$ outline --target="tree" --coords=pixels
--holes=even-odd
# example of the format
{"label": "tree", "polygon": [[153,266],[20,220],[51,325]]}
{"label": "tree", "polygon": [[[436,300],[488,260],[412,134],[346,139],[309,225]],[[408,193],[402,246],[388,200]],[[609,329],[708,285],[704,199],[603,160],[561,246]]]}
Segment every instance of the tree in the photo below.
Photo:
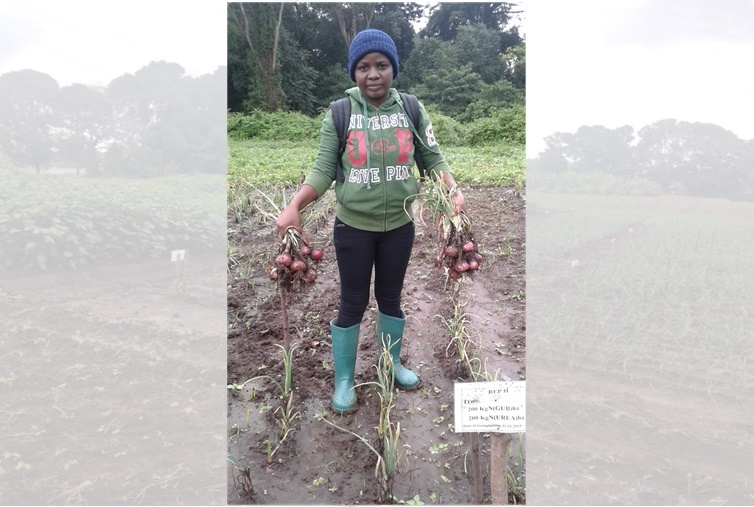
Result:
{"label": "tree", "polygon": [[425,37],[433,36],[446,41],[455,40],[460,27],[481,24],[491,30],[504,32],[511,18],[513,4],[500,2],[490,3],[479,2],[467,3],[444,2],[437,4],[430,8],[430,16],[427,24],[420,34]]}
{"label": "tree", "polygon": [[222,87],[226,78],[225,73],[220,70],[211,76],[200,78],[193,78],[185,75],[185,71],[180,65],[163,62],[154,62],[131,74],[127,74],[116,79],[108,85],[107,94],[113,104],[115,125],[110,134],[111,142],[102,172],[138,176],[147,176],[206,171],[213,147],[222,141],[211,129],[211,115],[216,106],[211,97],[222,96]]}
{"label": "tree", "polygon": [[482,23],[471,25],[460,26],[452,46],[457,64],[469,63],[473,71],[477,73],[486,84],[491,84],[505,77],[505,64],[498,52],[500,44],[500,32],[486,28]]}
{"label": "tree", "polygon": [[330,8],[346,47],[349,47],[352,40],[358,32],[370,28],[371,22],[375,12],[375,3],[354,3],[336,3],[330,4]]}
{"label": "tree", "polygon": [[450,50],[450,43],[442,41],[434,37],[429,37],[425,38],[418,38],[409,58],[402,67],[401,73],[403,74],[402,82],[407,83],[409,88],[413,88],[416,85],[425,81],[426,77],[440,68],[456,66],[455,60]]}
{"label": "tree", "polygon": [[414,48],[416,40],[416,33],[411,22],[416,21],[422,17],[425,9],[425,5],[414,3],[378,3],[375,8],[376,12],[372,25],[373,28],[379,29],[389,34],[395,43],[397,52],[401,63],[401,74],[398,78],[402,84],[401,76],[403,73],[404,64],[411,54]]}
{"label": "tree", "polygon": [[262,3],[228,3],[229,21],[234,22],[234,27],[246,43],[251,57],[263,85],[265,96],[264,103],[269,111],[276,111],[278,107],[278,99],[280,88],[280,77],[278,73],[278,62],[277,55],[284,4],[277,5]]}
{"label": "tree", "polygon": [[509,47],[501,58],[505,65],[505,73],[506,79],[512,83],[516,87],[525,93],[526,85],[526,49],[525,44]]}
{"label": "tree", "polygon": [[309,65],[309,53],[300,48],[286,31],[282,31],[281,39],[287,49],[280,53],[281,87],[285,101],[285,108],[299,111],[305,114],[312,115],[316,113],[317,101],[314,92],[317,87],[319,73]]}
{"label": "tree", "polygon": [[59,89],[57,81],[47,74],[32,70],[22,70],[8,73],[0,76],[0,150],[14,163],[21,166],[33,166],[37,173],[54,158],[54,144],[51,131],[54,113],[53,100]]}
{"label": "tree", "polygon": [[53,122],[56,132],[56,139],[58,150],[58,157],[61,161],[74,166],[78,173],[81,168],[86,169],[88,173],[97,172],[100,160],[106,148],[108,131],[113,117],[111,105],[103,91],[93,89],[82,84],[75,84],[61,88],[54,103],[55,114]]}
{"label": "tree", "polygon": [[[408,89],[408,80],[404,75],[405,63],[413,50],[415,33],[411,21],[421,17],[425,7],[416,3],[285,3],[278,34],[277,65],[278,107],[314,114],[353,85],[346,70],[350,42],[357,32],[366,28],[377,28],[389,33],[395,42],[402,69],[395,85]],[[249,111],[255,109],[270,110],[262,69],[251,53],[244,31],[245,26],[240,8],[233,3],[228,12],[228,106],[233,111]],[[265,20],[278,22],[279,4],[244,4],[249,24],[252,43],[257,47],[257,41],[266,42],[268,48],[274,37],[274,29]],[[266,15],[250,15],[259,11]]]}
{"label": "tree", "polygon": [[583,126],[579,128],[574,136],[572,145],[567,152],[572,161],[572,169],[581,172],[599,171],[628,176],[633,176],[634,164],[630,163],[633,157],[631,146],[635,132],[631,126],[626,125],[615,129],[610,129],[603,126]]}
{"label": "tree", "polygon": [[541,167],[548,169],[561,170],[566,169],[560,160],[566,160],[568,170],[579,172],[604,172],[626,176],[638,176],[634,170],[632,145],[634,134],[633,127],[625,126],[614,129],[609,129],[603,126],[582,126],[574,133],[564,133],[558,132],[545,139],[546,147],[545,151],[540,158],[549,162]]}
{"label": "tree", "polygon": [[322,74],[335,65],[346,66],[348,54],[348,47],[345,43],[332,13],[333,3],[315,3],[309,4],[291,3],[290,16],[285,17],[285,26],[298,46],[309,54],[309,63],[318,73]]}
{"label": "tree", "polygon": [[636,158],[643,175],[659,182],[671,192],[702,196],[738,198],[751,192],[752,177],[750,171],[751,153],[746,143],[738,138],[735,134],[716,125],[705,123],[679,121],[674,119],[666,119],[642,128],[638,133],[640,140],[636,146]]}
{"label": "tree", "polygon": [[227,108],[232,111],[243,111],[245,102],[253,83],[252,78],[253,73],[251,60],[248,56],[246,46],[237,26],[233,23],[228,23],[227,51],[228,74],[227,85]]}
{"label": "tree", "polygon": [[425,80],[414,88],[415,93],[424,100],[437,105],[443,114],[453,117],[457,117],[461,115],[480,93],[484,83],[479,75],[473,72],[470,65],[466,65],[459,68],[444,66],[439,68],[425,76]]}
{"label": "tree", "polygon": [[227,129],[218,127],[226,125],[227,119],[223,91],[227,82],[227,67],[221,65],[211,74],[206,74],[190,79],[187,85],[187,91],[191,106],[191,113],[193,117],[189,136],[190,148],[187,154],[190,159],[185,170],[190,170],[194,172],[208,172],[224,174],[227,172],[227,158],[226,154],[227,136]]}

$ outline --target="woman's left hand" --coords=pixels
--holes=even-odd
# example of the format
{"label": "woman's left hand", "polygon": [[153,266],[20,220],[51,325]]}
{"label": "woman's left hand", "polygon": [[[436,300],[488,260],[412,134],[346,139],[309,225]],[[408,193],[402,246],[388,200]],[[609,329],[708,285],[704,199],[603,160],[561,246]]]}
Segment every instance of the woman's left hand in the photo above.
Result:
{"label": "woman's left hand", "polygon": [[466,203],[464,195],[460,189],[456,188],[457,189],[453,190],[450,197],[454,205],[455,214],[462,213],[466,214]]}
{"label": "woman's left hand", "polygon": [[455,181],[453,175],[449,172],[442,172],[442,179],[449,192],[449,196],[454,206],[454,213],[457,214],[462,213],[466,214],[466,202],[463,194]]}

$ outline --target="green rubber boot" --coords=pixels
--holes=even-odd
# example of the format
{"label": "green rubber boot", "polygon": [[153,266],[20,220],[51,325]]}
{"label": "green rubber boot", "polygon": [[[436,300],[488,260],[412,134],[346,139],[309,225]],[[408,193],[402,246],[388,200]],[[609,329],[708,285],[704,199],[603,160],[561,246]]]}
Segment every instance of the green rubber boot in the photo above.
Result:
{"label": "green rubber boot", "polygon": [[331,330],[333,356],[334,360],[335,386],[332,403],[333,409],[341,413],[350,411],[355,409],[357,405],[357,399],[354,387],[354,378],[357,349],[360,327],[360,322],[347,328],[341,328],[334,325],[336,318],[330,322]]}
{"label": "green rubber boot", "polygon": [[377,337],[380,354],[390,341],[390,353],[393,359],[394,371],[394,380],[397,387],[406,390],[411,390],[417,388],[420,383],[419,377],[412,371],[401,364],[400,359],[400,353],[402,345],[402,340],[405,323],[405,315],[404,311],[401,318],[392,317],[378,312],[376,325],[377,329]]}

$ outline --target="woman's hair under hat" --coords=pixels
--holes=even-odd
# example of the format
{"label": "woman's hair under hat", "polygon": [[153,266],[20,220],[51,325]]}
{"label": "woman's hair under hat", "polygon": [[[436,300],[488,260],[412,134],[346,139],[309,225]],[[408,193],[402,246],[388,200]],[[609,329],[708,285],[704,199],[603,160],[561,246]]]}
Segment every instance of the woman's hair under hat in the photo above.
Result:
{"label": "woman's hair under hat", "polygon": [[393,68],[393,78],[397,78],[399,71],[399,60],[395,44],[391,37],[385,32],[375,29],[367,29],[357,34],[352,41],[350,45],[349,52],[348,69],[351,80],[355,82],[355,68],[357,64],[364,55],[373,52],[379,52],[387,56],[390,61]]}

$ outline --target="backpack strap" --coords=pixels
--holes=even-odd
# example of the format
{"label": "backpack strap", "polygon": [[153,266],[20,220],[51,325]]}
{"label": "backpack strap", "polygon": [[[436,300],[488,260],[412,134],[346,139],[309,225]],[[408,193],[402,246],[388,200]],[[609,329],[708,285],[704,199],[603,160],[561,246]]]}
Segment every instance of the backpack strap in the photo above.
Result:
{"label": "backpack strap", "polygon": [[[419,108],[417,96],[401,92],[399,93],[405,109],[414,128],[416,132],[416,127],[419,123]],[[425,179],[425,170],[424,165],[418,150],[420,140],[417,135],[413,135],[413,141],[415,146],[414,159],[420,174],[420,179]]]}
{"label": "backpack strap", "polygon": [[336,170],[336,178],[339,183],[344,182],[345,178],[342,166],[342,157],[345,151],[347,143],[347,134],[350,121],[350,112],[351,106],[349,97],[346,97],[341,99],[331,102],[330,107],[332,111],[332,117],[335,124],[337,134],[339,141],[339,146]]}

